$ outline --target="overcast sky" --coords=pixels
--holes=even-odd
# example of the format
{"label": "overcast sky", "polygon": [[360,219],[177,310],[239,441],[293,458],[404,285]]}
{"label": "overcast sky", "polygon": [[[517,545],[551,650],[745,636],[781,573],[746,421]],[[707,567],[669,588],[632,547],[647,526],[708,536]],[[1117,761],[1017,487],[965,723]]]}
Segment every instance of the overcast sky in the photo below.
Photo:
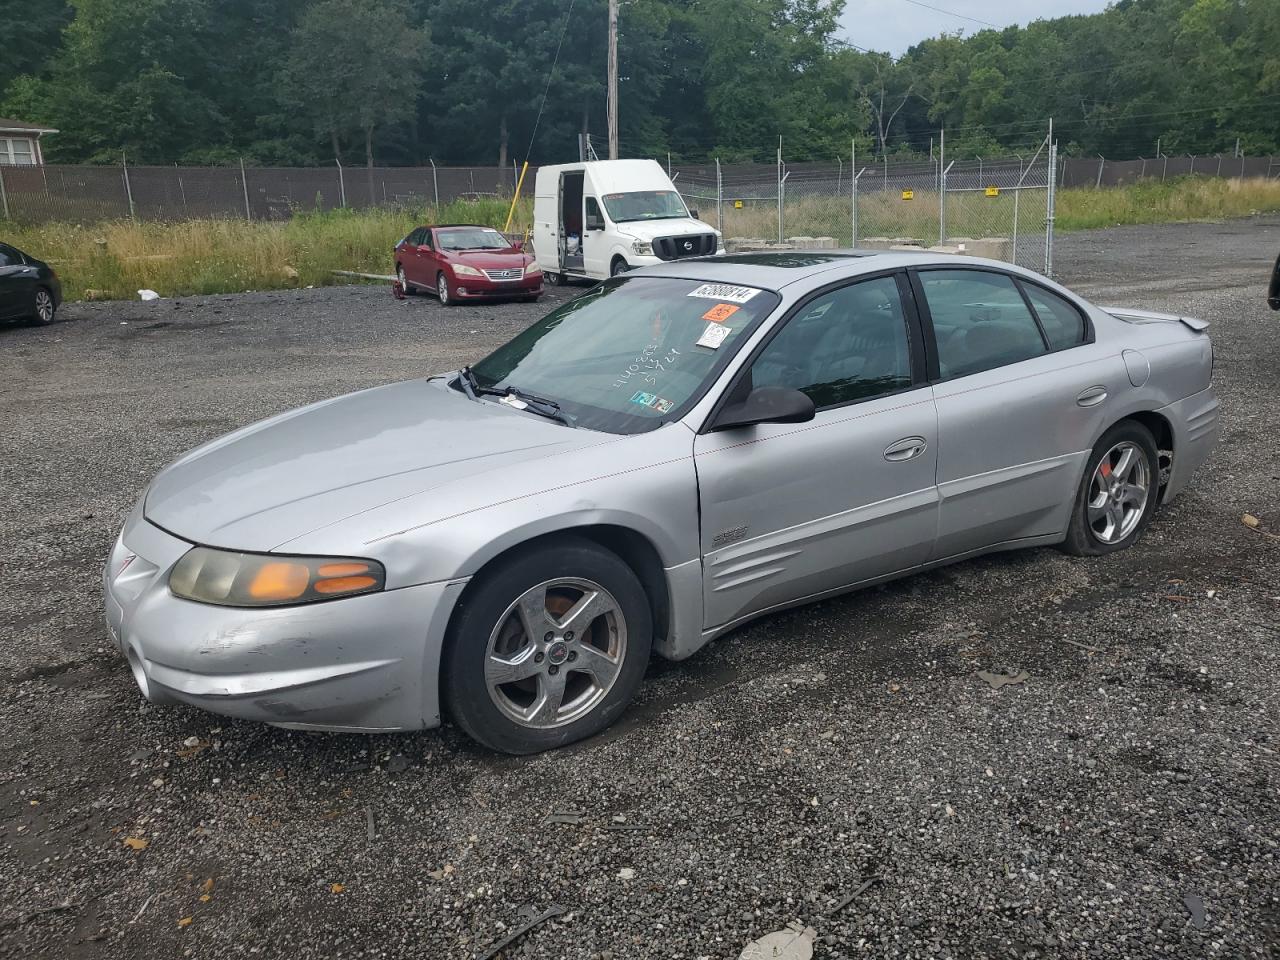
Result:
{"label": "overcast sky", "polygon": [[1107,6],[1107,0],[918,0],[923,6],[908,0],[848,0],[841,21],[843,38],[861,47],[899,55],[916,42],[946,32],[962,31],[967,34],[985,29],[986,25],[964,17],[971,17],[1000,27],[1073,14],[1099,12]]}

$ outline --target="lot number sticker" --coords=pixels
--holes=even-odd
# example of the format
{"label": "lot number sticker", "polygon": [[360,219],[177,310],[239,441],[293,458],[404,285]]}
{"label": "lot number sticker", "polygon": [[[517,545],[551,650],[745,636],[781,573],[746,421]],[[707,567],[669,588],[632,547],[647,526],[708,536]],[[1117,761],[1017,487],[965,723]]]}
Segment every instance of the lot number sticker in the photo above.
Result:
{"label": "lot number sticker", "polygon": [[758,293],[757,289],[749,287],[718,283],[707,283],[701,285],[690,292],[686,296],[718,300],[739,304],[744,304]]}
{"label": "lot number sticker", "polygon": [[701,316],[703,319],[716,323],[722,323],[739,310],[739,305],[721,303],[714,306]]}
{"label": "lot number sticker", "polygon": [[731,332],[731,329],[715,322],[708,324],[701,337],[696,341],[695,345],[718,349]]}

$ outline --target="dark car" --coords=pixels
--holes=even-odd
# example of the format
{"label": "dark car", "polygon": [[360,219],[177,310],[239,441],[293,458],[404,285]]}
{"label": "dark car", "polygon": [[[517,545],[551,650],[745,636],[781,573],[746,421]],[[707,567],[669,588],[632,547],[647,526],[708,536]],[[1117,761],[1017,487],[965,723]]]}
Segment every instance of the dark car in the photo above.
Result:
{"label": "dark car", "polygon": [[41,324],[51,323],[62,298],[61,284],[54,270],[47,264],[7,244],[0,243],[0,320],[25,319]]}
{"label": "dark car", "polygon": [[435,293],[444,306],[460,301],[517,298],[532,302],[544,292],[542,274],[535,259],[492,227],[455,224],[417,227],[394,248],[396,274],[406,294],[424,291]]}
{"label": "dark car", "polygon": [[1280,257],[1278,257],[1275,264],[1269,286],[1268,295],[1268,304],[1272,310],[1280,310]]}

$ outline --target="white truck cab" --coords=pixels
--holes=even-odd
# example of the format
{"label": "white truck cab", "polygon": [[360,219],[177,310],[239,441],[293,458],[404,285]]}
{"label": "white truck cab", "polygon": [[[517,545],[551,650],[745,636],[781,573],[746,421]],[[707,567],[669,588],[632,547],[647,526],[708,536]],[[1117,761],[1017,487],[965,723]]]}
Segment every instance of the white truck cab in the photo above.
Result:
{"label": "white truck cab", "polygon": [[696,218],[697,211],[690,211],[661,166],[654,160],[629,159],[585,162],[540,167],[536,173],[533,242],[535,256],[549,282],[564,282],[569,277],[603,279],[633,268],[688,257],[724,254],[719,231]]}

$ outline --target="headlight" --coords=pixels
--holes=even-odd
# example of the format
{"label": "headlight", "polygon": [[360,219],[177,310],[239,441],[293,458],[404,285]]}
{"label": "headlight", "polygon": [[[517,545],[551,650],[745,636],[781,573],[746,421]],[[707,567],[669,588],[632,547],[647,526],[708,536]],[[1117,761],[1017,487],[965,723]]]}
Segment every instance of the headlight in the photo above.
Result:
{"label": "headlight", "polygon": [[453,264],[452,268],[455,274],[459,276],[473,276],[480,277],[484,276],[481,270],[464,264]]}
{"label": "headlight", "polygon": [[524,275],[529,276],[536,274],[541,273],[540,267],[536,260],[528,263],[524,268]]}
{"label": "headlight", "polygon": [[237,607],[257,607],[299,604],[379,591],[385,585],[385,572],[381,564],[372,560],[330,557],[298,557],[279,555],[241,553],[196,546],[181,557],[170,573],[169,588],[175,596],[203,603]]}
{"label": "headlight", "polygon": [[638,240],[633,242],[632,249],[635,254],[649,256],[653,255],[652,243],[649,241]]}

